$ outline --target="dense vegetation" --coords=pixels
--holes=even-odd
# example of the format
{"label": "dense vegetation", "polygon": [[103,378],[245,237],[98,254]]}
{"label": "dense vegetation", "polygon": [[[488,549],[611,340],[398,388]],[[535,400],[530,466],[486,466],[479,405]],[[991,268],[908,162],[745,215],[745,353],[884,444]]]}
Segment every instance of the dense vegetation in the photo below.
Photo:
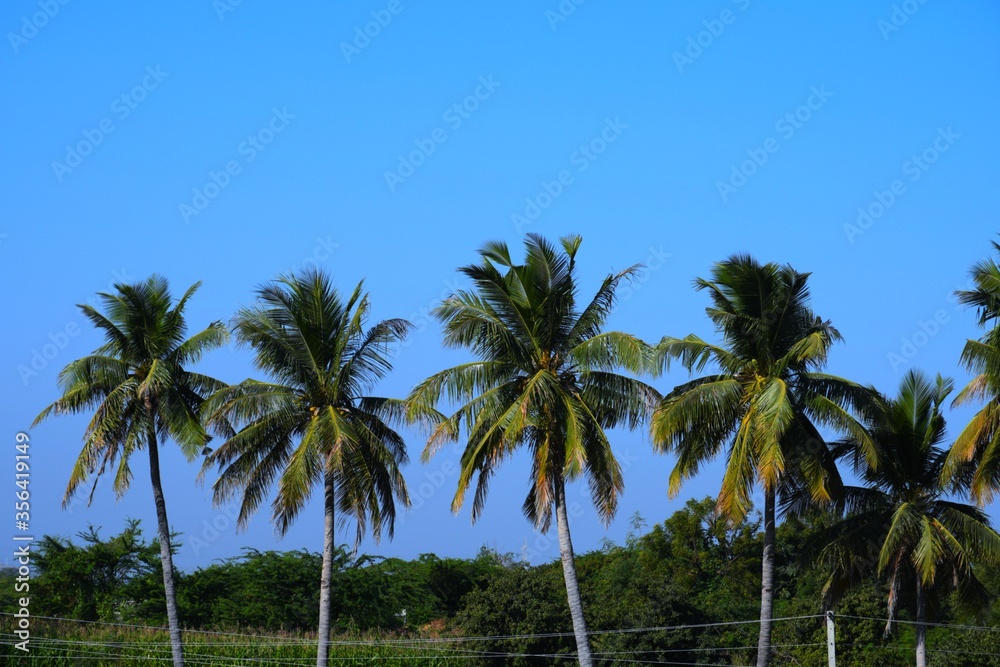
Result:
{"label": "dense vegetation", "polygon": [[[756,624],[609,633],[602,630],[724,623],[754,618],[758,611],[762,545],[761,516],[755,512],[734,526],[720,519],[713,499],[694,501],[648,531],[637,516],[625,545],[611,545],[578,557],[578,568],[595,659],[614,665],[614,659],[749,665],[756,650]],[[576,652],[559,561],[532,566],[515,557],[484,550],[474,559],[441,558],[427,553],[412,561],[353,554],[343,545],[337,551],[332,588],[333,657],[432,655],[461,651],[464,660],[481,664],[539,664],[528,657],[484,658],[483,653],[564,655]],[[186,632],[187,654],[280,659],[312,658],[317,617],[320,553],[247,551],[242,555],[178,576],[179,609],[185,629],[262,634],[281,639],[260,641],[251,654],[240,638]],[[107,538],[90,528],[72,541],[48,535],[40,546],[32,607],[37,616],[67,617],[109,623],[158,626],[165,625],[158,543],[146,540],[137,522]],[[779,664],[822,664],[826,654],[821,591],[829,572],[802,559],[807,543],[835,520],[828,514],[813,514],[803,519],[788,519],[778,527],[776,618],[813,617],[775,623],[773,659]],[[848,665],[891,665],[912,663],[913,628],[904,622],[885,638],[886,587],[872,576],[844,596],[837,606],[839,660]],[[1000,652],[1000,627],[993,631],[931,628],[929,665],[1000,665],[1000,658],[975,654]],[[47,626],[36,616],[37,635],[125,645],[132,641],[150,645],[167,638],[148,631],[110,626],[71,624]],[[944,598],[931,614],[934,622],[1000,625],[998,613],[979,619],[963,614],[955,598]],[[456,637],[520,637],[464,643],[415,644],[415,639]],[[1000,568],[986,567],[978,572],[992,594],[1000,593]],[[14,610],[13,586],[1,581],[0,606],[5,613]],[[37,657],[57,654],[41,641],[31,651]],[[337,643],[363,639],[365,646]]]}
{"label": "dense vegetation", "polygon": [[[312,641],[317,667],[326,667],[333,647],[373,648],[364,642],[333,643],[332,633],[398,633],[391,646],[410,652],[432,645],[413,641],[412,632],[443,634],[434,645],[450,657],[509,663],[571,659],[586,667],[599,662],[645,660],[690,664],[707,655],[726,664],[813,663],[825,652],[822,610],[844,608],[841,655],[853,664],[890,664],[913,650],[918,664],[988,664],[1000,656],[994,631],[980,627],[967,637],[936,623],[984,618],[997,591],[1000,537],[981,508],[1000,490],[1000,265],[989,259],[972,267],[974,288],[957,296],[975,310],[983,337],[967,342],[960,361],[975,376],[953,401],[984,404],[951,444],[942,409],[954,386],[948,378],[909,371],[894,396],[823,371],[839,331],[811,309],[807,273],[739,254],[717,263],[695,286],[709,295],[707,314],[718,340],[665,336],[655,345],[605,327],[619,287],[636,268],[607,275],[591,298],[582,302],[576,257],[583,239],[567,235],[558,246],[529,233],[522,264],[502,241],[484,244],[479,263],[460,268],[474,286],[446,297],[433,313],[444,325],[444,345],[469,350],[474,360],[433,374],[402,399],[371,394],[392,370],[392,350],[410,331],[411,323],[395,318],[369,325],[370,300],[361,283],[345,298],[322,271],[283,276],[258,289],[256,303],[239,311],[228,329],[218,321],[188,339],[184,309],[197,284],[175,302],[160,275],[101,295],[103,311],[82,305],[85,316],[106,336],[104,345],[60,372],[61,395],[34,422],[67,412],[93,415],[64,498],[116,467],[113,489],[121,497],[131,483],[130,455],[145,448],[156,507],[157,539],[146,544],[136,522],[106,542],[92,529],[80,535],[82,545],[47,536],[37,563],[43,574],[32,590],[51,616],[106,623],[166,623],[173,667],[185,665],[181,629],[242,628],[296,634],[303,638],[273,644],[301,651]],[[428,431],[424,461],[446,442],[464,443],[453,510],[458,511],[473,485],[472,519],[481,513],[491,478],[516,450],[528,451],[533,465],[523,515],[544,532],[555,519],[561,562],[534,567],[488,551],[469,562],[426,555],[413,562],[353,555],[334,541],[337,521],[353,523],[357,545],[367,532],[392,538],[397,505],[410,505],[401,466],[408,461],[407,445],[395,428],[417,423]],[[322,554],[251,552],[188,575],[177,574],[160,478],[158,448],[171,441],[191,459],[206,455],[202,475],[216,466],[215,502],[241,497],[241,525],[275,489],[271,516],[281,534],[317,489],[322,488],[325,522]],[[676,455],[670,494],[709,461],[726,454],[718,500],[694,503],[647,534],[632,533],[626,545],[576,557],[564,501],[567,482],[585,478],[601,520],[611,522],[625,481],[605,430],[648,426],[653,448]],[[229,385],[187,368],[231,336],[254,353],[260,378]],[[696,377],[663,394],[646,381],[674,362]],[[102,645],[151,651],[155,644],[106,637]],[[840,476],[850,466],[865,486],[849,487]],[[466,635],[462,648],[443,648],[457,631]],[[752,514],[751,496],[763,492],[762,514]],[[213,453],[209,431],[225,439]]]}

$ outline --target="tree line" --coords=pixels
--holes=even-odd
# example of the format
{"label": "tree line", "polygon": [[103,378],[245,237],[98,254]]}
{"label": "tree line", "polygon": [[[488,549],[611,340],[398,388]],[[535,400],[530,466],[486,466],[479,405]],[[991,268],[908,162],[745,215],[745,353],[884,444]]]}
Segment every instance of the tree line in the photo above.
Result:
{"label": "tree line", "polygon": [[[756,630],[754,624],[720,625],[747,620],[756,614],[763,538],[760,513],[754,510],[738,524],[722,519],[714,499],[693,500],[651,529],[637,514],[623,544],[610,543],[578,557],[581,588],[595,653],[606,664],[637,659],[671,663],[749,664],[754,659]],[[332,629],[343,639],[367,640],[418,637],[487,637],[474,648],[484,656],[467,662],[483,665],[535,665],[545,661],[528,655],[571,656],[576,652],[559,562],[529,565],[520,554],[503,554],[484,548],[475,558],[443,558],[429,553],[410,560],[355,554],[348,544],[340,544],[334,561],[331,606]],[[107,537],[90,527],[71,540],[47,535],[39,546],[32,607],[36,615],[120,624],[162,626],[166,622],[158,543],[146,539],[137,520]],[[243,554],[177,576],[179,615],[185,629],[299,637],[313,636],[317,622],[322,554],[304,551],[276,552],[246,549]],[[778,664],[825,664],[826,648],[820,600],[829,572],[806,552],[837,517],[814,509],[805,516],[791,516],[778,527],[776,616],[809,618],[775,624],[773,661]],[[838,657],[843,664],[871,667],[912,664],[913,613],[903,609],[900,617],[908,622],[886,635],[888,584],[871,571],[861,582],[847,591],[838,603]],[[930,666],[999,667],[997,632],[931,627]],[[996,612],[978,616],[965,609],[957,595],[936,596],[929,619],[936,623],[1000,625]],[[13,574],[0,573],[0,610],[14,610]],[[1000,592],[1000,566],[982,565],[979,572],[992,597]],[[79,625],[56,624],[49,627],[71,637]],[[685,626],[684,628],[619,634],[607,631]],[[119,641],[112,626],[93,640]]]}
{"label": "tree line", "polygon": [[[953,389],[950,381],[911,370],[893,396],[822,370],[841,333],[811,310],[807,273],[739,254],[718,263],[694,287],[710,297],[706,311],[718,340],[665,336],[656,345],[605,327],[619,287],[635,276],[638,266],[605,276],[593,297],[581,300],[576,261],[582,238],[566,236],[557,245],[529,233],[520,264],[502,241],[483,245],[480,262],[459,269],[473,284],[446,297],[432,313],[442,324],[444,346],[469,350],[473,360],[436,373],[399,399],[372,395],[392,368],[392,352],[412,327],[402,318],[369,323],[370,300],[361,283],[344,296],[320,270],[283,276],[259,289],[254,304],[240,309],[228,327],[219,321],[189,337],[183,311],[197,284],[175,302],[160,276],[99,295],[104,308],[80,307],[107,341],[92,354],[70,363],[59,376],[63,395],[35,420],[70,411],[93,414],[67,488],[67,500],[88,480],[113,473],[116,494],[125,494],[132,480],[130,455],[146,449],[156,510],[164,605],[175,667],[184,664],[177,578],[158,462],[158,446],[172,440],[192,459],[205,456],[201,474],[219,470],[213,489],[216,503],[240,498],[240,526],[271,496],[271,513],[278,531],[284,533],[315,490],[322,489],[325,520],[317,605],[317,665],[328,664],[338,551],[335,534],[338,512],[355,526],[355,544],[367,533],[392,537],[397,507],[410,504],[401,469],[409,457],[399,427],[416,423],[428,432],[423,461],[450,442],[464,444],[453,510],[458,511],[472,490],[472,518],[479,518],[492,479],[508,456],[524,450],[533,462],[523,512],[529,522],[546,531],[555,518],[565,599],[579,664],[594,664],[583,564],[573,551],[565,498],[565,483],[586,478],[599,517],[610,522],[625,482],[606,433],[611,427],[648,428],[652,447],[677,459],[668,484],[672,495],[707,462],[725,453],[727,461],[714,511],[730,527],[745,524],[755,487],[763,490],[756,662],[769,665],[774,651],[774,610],[786,588],[779,571],[779,514],[789,523],[820,509],[833,519],[802,546],[828,575],[814,597],[831,605],[876,573],[885,588],[887,631],[902,609],[914,613],[917,665],[927,665],[927,624],[938,600],[955,595],[967,609],[983,611],[992,597],[979,568],[1000,558],[1000,538],[981,509],[1000,485],[1000,357],[997,353],[1000,269],[992,259],[973,266],[974,289],[958,293],[959,300],[974,309],[985,335],[966,344],[960,360],[975,376],[953,401],[985,405],[952,443],[947,441],[942,409]],[[204,353],[230,341],[251,350],[262,376],[230,385],[191,370]],[[663,395],[646,380],[664,373],[673,363],[688,369],[693,378]],[[840,477],[844,465],[865,484],[852,488]],[[223,441],[214,451],[208,445],[212,433]]]}

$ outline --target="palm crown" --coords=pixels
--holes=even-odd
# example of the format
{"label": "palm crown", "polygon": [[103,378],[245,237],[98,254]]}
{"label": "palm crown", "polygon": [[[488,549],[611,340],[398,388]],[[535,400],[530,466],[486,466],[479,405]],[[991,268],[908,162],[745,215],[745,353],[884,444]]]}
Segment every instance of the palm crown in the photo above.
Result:
{"label": "palm crown", "polygon": [[962,602],[981,610],[988,597],[971,564],[1000,557],[1000,537],[989,526],[988,518],[976,507],[947,499],[950,491],[967,491],[971,477],[966,466],[955,478],[942,475],[949,452],[941,446],[946,436],[946,425],[940,409],[952,389],[952,382],[939,376],[933,382],[917,371],[910,371],[902,379],[897,397],[878,401],[878,409],[867,419],[881,465],[875,470],[856,451],[857,444],[851,437],[837,445],[837,453],[853,461],[855,472],[867,483],[867,487],[848,487],[840,506],[847,518],[817,538],[817,543],[826,545],[821,554],[831,569],[831,576],[824,592],[834,600],[849,584],[869,575],[873,566],[889,580],[889,617],[890,625],[902,600],[912,600],[915,594],[957,587]]}
{"label": "palm crown", "polygon": [[132,479],[129,456],[149,445],[150,434],[175,441],[189,459],[193,459],[209,439],[199,417],[199,411],[206,395],[225,385],[215,379],[187,370],[186,366],[197,362],[206,351],[223,345],[228,339],[228,332],[219,321],[186,340],[185,305],[201,284],[197,282],[173,305],[166,280],[154,275],[141,284],[115,284],[116,294],[100,293],[99,297],[104,307],[104,313],[89,305],[79,306],[86,318],[104,333],[106,342],[93,353],[68,364],[58,376],[63,395],[36,418],[35,425],[54,414],[94,412],[84,434],[84,445],[71,474],[64,499],[64,505],[82,482],[95,472],[94,486],[100,475],[117,464],[113,487],[118,497],[126,493]]}
{"label": "palm crown", "polygon": [[[974,401],[986,401],[984,405],[957,437],[946,465],[941,472],[947,477],[966,464],[972,462],[977,464],[971,483],[971,491],[974,499],[982,505],[993,501],[996,490],[1000,488],[1000,326],[1000,268],[994,260],[988,259],[976,264],[972,270],[973,289],[957,292],[959,303],[975,308],[979,325],[988,331],[978,340],[968,340],[962,352],[961,363],[975,375],[954,400],[955,406]],[[1000,244],[993,242],[993,247],[1000,253]]]}
{"label": "palm crown", "polygon": [[680,385],[666,396],[652,417],[652,438],[657,449],[676,452],[677,461],[670,477],[670,494],[676,494],[684,480],[693,476],[728,443],[730,451],[719,499],[719,510],[738,521],[750,509],[753,484],[760,482],[769,493],[805,486],[816,500],[830,501],[841,481],[817,426],[828,426],[855,434],[867,454],[873,455],[868,436],[846,408],[863,408],[867,401],[867,390],[846,380],[818,372],[825,364],[830,347],[842,337],[829,321],[818,318],[809,307],[808,273],[800,273],[788,266],[760,264],[748,256],[735,256],[714,266],[711,279],[697,279],[695,288],[709,292],[712,304],[706,311],[723,341],[713,345],[692,334],[682,339],[665,337],[657,347],[655,366],[662,368],[674,357],[686,367],[699,372],[712,363],[720,371]]}
{"label": "palm crown", "polygon": [[525,263],[516,266],[505,243],[488,243],[481,251],[482,263],[459,269],[474,283],[475,291],[460,291],[447,299],[433,312],[444,324],[444,342],[449,347],[469,347],[479,359],[438,373],[416,386],[410,397],[410,418],[429,417],[442,395],[462,405],[449,417],[440,416],[423,456],[426,460],[442,443],[458,438],[461,426],[467,430],[468,442],[461,459],[461,473],[452,509],[459,510],[474,475],[478,473],[472,518],[480,516],[490,479],[502,462],[523,444],[529,447],[532,460],[532,482],[522,511],[536,525],[548,526],[557,489],[563,480],[586,474],[596,507],[605,521],[613,516],[622,487],[622,474],[604,430],[623,423],[634,426],[648,413],[659,394],[646,384],[615,372],[619,368],[640,372],[645,365],[649,349],[633,335],[601,331],[613,306],[616,286],[634,273],[634,268],[607,276],[590,302],[583,309],[578,308],[575,257],[581,237],[562,238],[562,254],[540,236],[527,235]]}
{"label": "palm crown", "polygon": [[384,527],[392,537],[395,514],[394,496],[409,504],[400,466],[408,460],[403,439],[388,423],[399,411],[390,400],[365,395],[391,370],[389,347],[404,338],[411,325],[404,320],[390,318],[365,329],[371,306],[360,282],[345,301],[322,273],[312,271],[301,276],[285,277],[258,290],[259,304],[239,311],[233,323],[238,342],[254,350],[257,366],[274,380],[270,382],[249,379],[216,393],[206,406],[207,421],[228,439],[206,460],[206,467],[218,464],[223,470],[214,486],[219,503],[243,491],[238,522],[243,526],[260,504],[277,476],[279,489],[271,507],[278,531],[283,534],[311,495],[312,489],[329,475],[336,491],[337,510],[355,520],[359,541],[369,523],[377,539]]}

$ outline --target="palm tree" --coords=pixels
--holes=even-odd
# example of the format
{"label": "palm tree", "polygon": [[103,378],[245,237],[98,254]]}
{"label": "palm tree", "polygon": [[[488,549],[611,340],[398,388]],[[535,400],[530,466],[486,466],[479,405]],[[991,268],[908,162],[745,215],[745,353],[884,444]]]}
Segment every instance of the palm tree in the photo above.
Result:
{"label": "palm tree", "polygon": [[966,606],[980,611],[989,603],[989,594],[972,569],[974,563],[1000,558],[1000,536],[990,527],[988,517],[974,506],[945,499],[948,492],[967,492],[972,478],[967,469],[951,479],[941,476],[949,453],[940,446],[945,438],[945,421],[940,409],[953,385],[939,375],[933,383],[918,371],[910,371],[902,378],[897,398],[879,400],[878,409],[865,420],[877,449],[880,466],[876,470],[855,453],[859,443],[851,437],[838,444],[837,453],[852,458],[856,473],[868,486],[845,488],[839,507],[845,518],[817,537],[817,543],[824,546],[820,557],[832,570],[824,592],[831,603],[850,585],[866,578],[875,570],[887,579],[889,589],[886,633],[890,632],[900,605],[913,606],[916,620],[916,660],[918,667],[926,666],[926,624],[929,601],[955,588]]}
{"label": "palm tree", "polygon": [[[985,401],[985,405],[974,416],[958,436],[942,473],[946,477],[952,477],[957,469],[968,463],[976,464],[971,486],[972,498],[981,506],[991,502],[1000,486],[1000,325],[1000,267],[992,258],[978,263],[971,269],[973,289],[956,292],[959,302],[976,309],[979,326],[988,329],[979,340],[968,340],[962,352],[961,362],[974,376],[954,400],[954,405],[959,406],[975,400]],[[993,242],[993,247],[1000,253],[1000,244]]]}
{"label": "palm tree", "polygon": [[196,282],[173,306],[166,279],[155,275],[140,284],[115,284],[116,294],[98,293],[105,312],[88,305],[79,305],[83,313],[104,335],[106,342],[92,354],[66,365],[58,378],[64,395],[44,410],[35,420],[35,426],[54,414],[94,412],[84,434],[84,446],[72,471],[63,501],[64,508],[83,481],[94,475],[91,500],[99,477],[117,464],[113,487],[119,499],[132,483],[131,456],[136,450],[147,449],[155,507],[173,661],[175,667],[184,665],[177,607],[170,532],[160,474],[158,444],[171,438],[190,460],[196,457],[209,439],[198,417],[205,396],[225,386],[220,381],[186,370],[186,366],[197,362],[206,351],[224,345],[229,333],[219,321],[186,340],[185,305],[201,284]]}
{"label": "palm tree", "polygon": [[[565,483],[586,475],[596,508],[605,524],[614,516],[623,487],[622,476],[605,430],[623,424],[634,429],[652,408],[660,395],[648,385],[615,372],[618,368],[640,373],[648,363],[648,347],[632,335],[601,331],[615,301],[615,291],[620,282],[632,275],[636,267],[606,277],[592,300],[581,311],[578,307],[575,257],[582,240],[578,235],[562,238],[562,254],[542,237],[528,234],[525,264],[515,265],[505,242],[490,242],[481,249],[482,263],[459,269],[476,285],[474,291],[457,291],[433,311],[443,323],[446,346],[470,348],[479,359],[437,373],[419,384],[408,398],[410,419],[427,419],[435,424],[422,457],[426,462],[445,441],[457,441],[463,425],[467,433],[452,510],[459,511],[474,476],[478,475],[472,511],[474,521],[482,514],[489,482],[502,461],[524,446],[532,459],[530,489],[522,508],[526,517],[544,532],[555,514],[564,576],[580,665],[590,667],[592,660],[580,596],[567,514]],[[434,410],[442,395],[462,406],[446,418]]]}
{"label": "palm tree", "polygon": [[804,488],[816,502],[829,502],[842,484],[832,456],[816,425],[854,433],[863,445],[870,442],[863,429],[847,410],[864,406],[867,390],[843,379],[817,372],[826,362],[828,349],[842,337],[829,321],[820,320],[808,307],[807,275],[774,263],[762,264],[747,256],[737,255],[715,265],[711,280],[696,279],[695,287],[710,292],[712,306],[706,310],[723,341],[717,346],[692,335],[682,339],[665,337],[657,347],[653,371],[663,370],[671,358],[679,358],[689,370],[701,372],[710,362],[719,370],[674,388],[658,405],[651,421],[651,436],[656,450],[674,452],[678,459],[669,479],[669,493],[674,497],[683,483],[728,445],[728,459],[718,499],[719,514],[737,522],[750,511],[753,486],[761,484],[764,494],[764,540],[760,627],[757,665],[768,665],[774,596],[775,540],[775,504],[778,493]]}
{"label": "palm tree", "polygon": [[370,312],[369,298],[359,283],[345,301],[322,272],[314,271],[282,278],[258,290],[258,304],[240,310],[233,321],[238,343],[254,350],[256,366],[270,377],[270,382],[249,379],[214,394],[204,408],[208,422],[228,439],[206,459],[205,468],[218,465],[222,472],[213,486],[215,503],[222,503],[240,494],[242,499],[237,525],[244,528],[277,477],[279,487],[271,508],[277,532],[283,536],[316,487],[322,485],[324,501],[324,535],[319,614],[317,665],[326,666],[329,652],[331,588],[335,546],[335,510],[356,521],[356,541],[361,541],[369,523],[376,540],[384,529],[393,537],[396,498],[406,507],[410,503],[400,466],[408,460],[403,439],[387,422],[402,415],[401,402],[365,395],[391,371],[390,346],[402,340],[412,325],[403,319],[388,319],[365,329]]}

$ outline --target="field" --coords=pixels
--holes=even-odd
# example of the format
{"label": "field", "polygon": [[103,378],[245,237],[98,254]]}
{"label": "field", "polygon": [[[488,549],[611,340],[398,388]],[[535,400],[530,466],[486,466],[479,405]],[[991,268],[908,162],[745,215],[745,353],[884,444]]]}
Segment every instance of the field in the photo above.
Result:
{"label": "field", "polygon": [[[33,618],[29,654],[13,647],[11,618],[5,615],[0,622],[3,643],[0,647],[0,663],[43,667],[65,667],[83,665],[90,667],[136,667],[159,663],[170,664],[169,638],[165,631],[126,627],[116,628],[78,628]],[[254,664],[277,665],[309,665],[315,662],[315,638],[305,634],[261,634],[245,631],[238,633],[189,632],[184,635],[185,663],[191,665],[231,665]],[[331,663],[339,665],[364,664],[417,667],[458,664],[479,654],[456,648],[451,642],[396,635],[378,636],[336,637],[331,653]]]}

